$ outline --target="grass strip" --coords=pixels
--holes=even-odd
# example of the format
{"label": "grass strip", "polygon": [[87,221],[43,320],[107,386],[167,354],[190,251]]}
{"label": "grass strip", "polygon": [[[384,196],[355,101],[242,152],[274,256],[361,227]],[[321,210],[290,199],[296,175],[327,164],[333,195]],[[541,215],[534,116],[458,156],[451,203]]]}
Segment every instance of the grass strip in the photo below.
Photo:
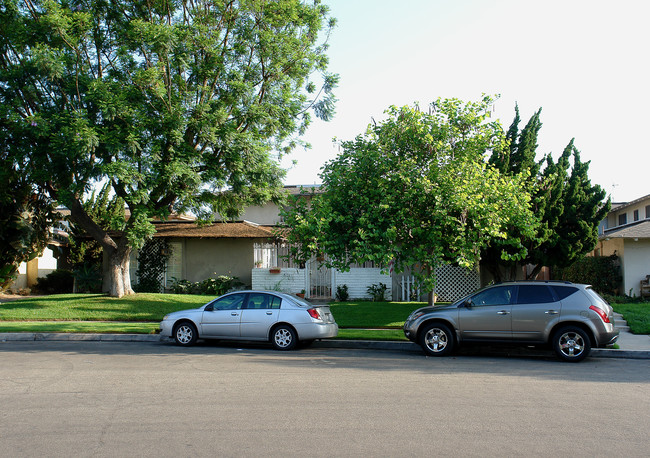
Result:
{"label": "grass strip", "polygon": [[631,304],[611,304],[614,310],[622,315],[633,334],[650,334],[650,303],[633,303]]}

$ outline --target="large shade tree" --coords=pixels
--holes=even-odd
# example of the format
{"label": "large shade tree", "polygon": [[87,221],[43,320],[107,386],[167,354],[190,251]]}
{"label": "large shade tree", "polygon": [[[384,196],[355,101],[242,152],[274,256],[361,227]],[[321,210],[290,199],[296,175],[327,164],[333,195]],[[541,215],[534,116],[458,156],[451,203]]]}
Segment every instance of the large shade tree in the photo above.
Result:
{"label": "large shade tree", "polygon": [[[327,120],[333,113],[332,89],[337,78],[327,72],[326,39],[334,22],[320,1],[278,0],[127,0],[105,1],[75,0],[0,0],[0,142],[11,157],[24,159],[21,173],[46,190],[50,197],[70,208],[72,221],[101,244],[110,261],[111,294],[117,296],[132,293],[129,277],[129,254],[153,234],[152,216],[165,218],[170,212],[189,209],[206,218],[217,213],[227,217],[235,215],[246,205],[279,199],[283,172],[276,156],[293,148],[310,119],[310,112]],[[84,209],[83,196],[99,182],[108,183],[129,209],[130,216],[123,229],[111,234]]]}
{"label": "large shade tree", "polygon": [[352,263],[373,262],[399,272],[412,268],[429,293],[429,303],[434,301],[435,266],[441,263],[451,263],[467,267],[476,266],[481,251],[496,239],[512,245],[506,256],[517,260],[527,254],[520,241],[506,239],[506,228],[515,227],[532,238],[537,222],[529,207],[529,195],[523,184],[527,174],[506,176],[487,164],[488,154],[506,147],[505,135],[499,123],[489,119],[492,100],[488,97],[476,103],[464,103],[456,99],[435,101],[427,113],[412,107],[390,108],[385,121],[369,127],[365,135],[342,143],[342,153],[323,167],[323,193],[314,196],[310,206],[298,203],[285,214],[288,240],[294,244],[293,256],[305,259],[314,254],[326,254],[332,266],[345,269]]}

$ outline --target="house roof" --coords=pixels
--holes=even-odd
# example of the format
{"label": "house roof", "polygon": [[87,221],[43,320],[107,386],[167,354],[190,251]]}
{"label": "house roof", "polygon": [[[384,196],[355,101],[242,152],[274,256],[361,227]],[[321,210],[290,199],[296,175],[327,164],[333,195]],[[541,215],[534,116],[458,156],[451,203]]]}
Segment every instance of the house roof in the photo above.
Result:
{"label": "house roof", "polygon": [[613,202],[611,207],[611,211],[618,211],[629,206],[634,205],[642,201],[650,199],[650,194],[649,193],[648,195],[641,197],[629,202],[621,202],[615,203]]}
{"label": "house roof", "polygon": [[650,219],[647,219],[639,221],[605,231],[600,237],[601,239],[606,238],[650,238]]}
{"label": "house roof", "polygon": [[273,228],[268,226],[261,226],[247,221],[225,222],[218,222],[206,225],[198,225],[194,222],[183,222],[176,221],[172,222],[154,222],[156,229],[155,237],[164,237],[169,238],[173,237],[194,238],[265,238],[274,237]]}

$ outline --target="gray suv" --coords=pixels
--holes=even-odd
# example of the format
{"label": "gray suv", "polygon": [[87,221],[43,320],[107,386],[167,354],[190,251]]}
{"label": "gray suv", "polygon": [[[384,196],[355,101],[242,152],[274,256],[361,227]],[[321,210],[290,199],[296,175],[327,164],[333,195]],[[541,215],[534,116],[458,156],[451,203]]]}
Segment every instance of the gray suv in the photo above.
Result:
{"label": "gray suv", "polygon": [[566,361],[578,362],[588,356],[592,347],[602,347],[613,344],[617,340],[619,332],[614,326],[613,308],[589,286],[567,282],[548,282],[526,281],[495,284],[482,289],[450,305],[426,307],[414,311],[405,322],[404,331],[407,338],[419,344],[427,355],[436,356],[448,355],[462,342],[539,344],[549,344],[560,358]]}

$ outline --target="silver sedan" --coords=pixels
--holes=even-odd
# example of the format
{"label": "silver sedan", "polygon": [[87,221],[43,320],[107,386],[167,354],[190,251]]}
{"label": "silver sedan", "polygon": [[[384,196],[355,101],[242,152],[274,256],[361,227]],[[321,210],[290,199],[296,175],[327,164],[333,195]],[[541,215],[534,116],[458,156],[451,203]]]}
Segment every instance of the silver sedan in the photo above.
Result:
{"label": "silver sedan", "polygon": [[161,335],[174,338],[177,344],[187,346],[194,344],[199,338],[210,339],[270,341],[276,350],[290,350],[296,347],[299,342],[309,343],[317,339],[336,337],[338,333],[338,327],[328,305],[314,305],[299,297],[274,291],[238,291],[221,296],[199,308],[174,312],[165,316],[160,324]]}

